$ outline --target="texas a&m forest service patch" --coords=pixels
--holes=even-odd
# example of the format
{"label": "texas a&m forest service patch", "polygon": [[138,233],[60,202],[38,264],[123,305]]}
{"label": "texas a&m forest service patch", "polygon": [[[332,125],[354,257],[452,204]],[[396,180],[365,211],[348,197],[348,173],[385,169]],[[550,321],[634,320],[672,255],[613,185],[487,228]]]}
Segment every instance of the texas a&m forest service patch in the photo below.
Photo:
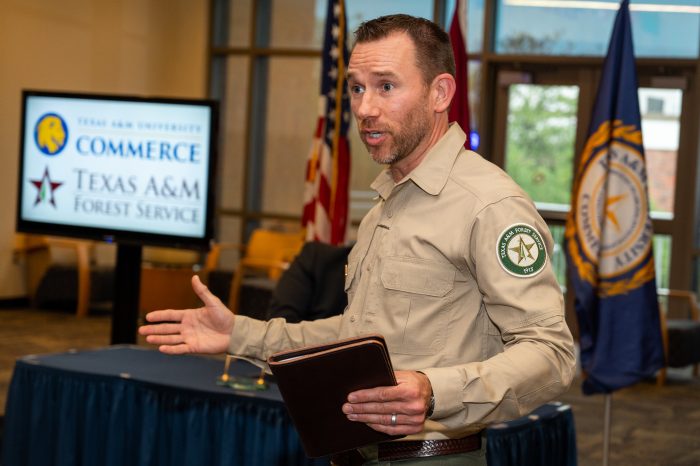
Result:
{"label": "texas a&m forest service patch", "polygon": [[514,224],[504,229],[499,236],[496,246],[497,257],[500,264],[505,271],[514,276],[521,277],[529,277],[534,276],[543,270],[547,260],[547,254],[543,238],[535,228],[526,224]]}

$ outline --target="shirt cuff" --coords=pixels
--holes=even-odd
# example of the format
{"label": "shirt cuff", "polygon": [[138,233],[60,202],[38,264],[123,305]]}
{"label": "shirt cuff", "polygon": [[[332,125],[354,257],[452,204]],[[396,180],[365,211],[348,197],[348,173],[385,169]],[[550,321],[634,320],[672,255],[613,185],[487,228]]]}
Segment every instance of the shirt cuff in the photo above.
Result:
{"label": "shirt cuff", "polygon": [[262,340],[259,336],[264,335],[266,331],[267,322],[254,319],[246,316],[236,315],[234,320],[234,324],[228,348],[228,353],[234,355],[247,359],[256,359],[262,361],[266,360],[263,349]]}
{"label": "shirt cuff", "polygon": [[431,384],[435,401],[435,407],[432,415],[430,419],[437,420],[447,417],[460,411],[466,409],[462,402],[463,394],[463,388],[465,384],[459,371],[453,368],[431,368],[421,370],[429,379]]}

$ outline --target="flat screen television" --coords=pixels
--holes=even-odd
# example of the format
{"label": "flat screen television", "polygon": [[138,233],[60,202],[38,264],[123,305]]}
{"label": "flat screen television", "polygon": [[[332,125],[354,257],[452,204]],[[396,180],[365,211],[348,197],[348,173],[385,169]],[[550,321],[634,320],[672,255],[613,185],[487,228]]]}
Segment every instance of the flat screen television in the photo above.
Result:
{"label": "flat screen television", "polygon": [[205,249],[213,236],[214,190],[218,120],[218,109],[215,101],[49,92],[25,90],[22,95],[22,109],[16,229],[21,232],[92,239],[119,243]]}

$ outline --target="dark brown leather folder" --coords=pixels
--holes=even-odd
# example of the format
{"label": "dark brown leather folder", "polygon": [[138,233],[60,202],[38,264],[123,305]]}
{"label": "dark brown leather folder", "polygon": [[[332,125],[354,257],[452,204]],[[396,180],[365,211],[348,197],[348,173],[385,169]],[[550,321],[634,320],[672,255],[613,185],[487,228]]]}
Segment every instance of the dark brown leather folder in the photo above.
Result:
{"label": "dark brown leather folder", "polygon": [[349,393],[361,389],[397,385],[384,339],[381,335],[368,335],[317,346],[305,347],[274,354],[268,358],[268,364],[277,381],[280,391],[301,439],[306,454],[313,458],[327,455],[374,443],[403,437],[390,435],[376,431],[363,423],[348,420],[342,409]]}

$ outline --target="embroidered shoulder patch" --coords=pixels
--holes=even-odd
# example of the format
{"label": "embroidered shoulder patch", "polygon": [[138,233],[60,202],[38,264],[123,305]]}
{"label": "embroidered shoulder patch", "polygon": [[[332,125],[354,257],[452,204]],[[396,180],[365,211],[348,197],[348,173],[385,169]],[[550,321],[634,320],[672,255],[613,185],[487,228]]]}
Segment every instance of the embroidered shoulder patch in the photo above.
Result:
{"label": "embroidered shoulder patch", "polygon": [[505,271],[514,276],[521,277],[529,277],[534,276],[543,270],[547,259],[547,254],[543,238],[536,229],[529,225],[525,224],[514,224],[504,229],[499,236],[496,246],[496,252],[499,263]]}

